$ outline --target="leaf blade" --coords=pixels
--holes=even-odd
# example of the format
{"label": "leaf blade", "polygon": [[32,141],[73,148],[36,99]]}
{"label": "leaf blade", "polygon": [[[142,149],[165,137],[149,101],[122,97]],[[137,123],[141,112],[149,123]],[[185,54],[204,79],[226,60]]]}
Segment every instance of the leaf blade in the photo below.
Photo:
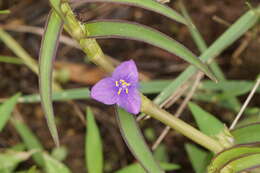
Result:
{"label": "leaf blade", "polygon": [[61,162],[60,162],[57,160],[53,158],[46,153],[43,154],[45,163],[45,169],[47,173],[59,173],[57,172],[64,173],[70,173],[71,171]]}
{"label": "leaf blade", "polygon": [[0,107],[0,132],[2,131],[8,121],[11,116],[11,114],[21,94],[19,93],[13,96],[2,104]]}
{"label": "leaf blade", "polygon": [[57,47],[60,34],[62,27],[62,22],[55,12],[52,11],[47,22],[45,32],[42,40],[41,47],[40,56],[39,54],[40,60],[40,72],[39,77],[40,89],[41,101],[45,114],[46,120],[47,118],[47,123],[53,139],[57,147],[58,145],[59,147],[59,141],[57,129],[55,122],[52,103],[51,99],[52,97],[52,87],[51,89],[52,83],[52,62],[56,54]]}
{"label": "leaf blade", "polygon": [[207,112],[194,103],[190,102],[189,103],[189,109],[191,110],[192,114],[196,121],[198,125],[200,130],[204,133],[211,136],[216,136],[222,132],[225,128],[224,124],[216,118],[215,117],[215,116]]}
{"label": "leaf blade", "polygon": [[191,162],[192,166],[196,173],[205,173],[208,165],[210,163],[210,159],[211,155],[210,153],[203,150],[192,144],[188,144],[190,143],[186,144],[185,145],[185,149],[188,155],[189,159]]}
{"label": "leaf blade", "polygon": [[102,173],[103,171],[103,154],[101,136],[100,136],[98,127],[95,121],[94,116],[90,108],[88,108],[87,111],[88,115],[87,116],[87,130],[85,142],[85,149],[86,163],[88,170],[89,173]]}
{"label": "leaf blade", "polygon": [[[205,62],[208,61],[212,60],[217,56],[224,50],[251,28],[253,26],[256,24],[259,17],[254,11],[255,10],[260,10],[260,8],[256,9],[254,9],[247,12],[242,16],[233,24],[206,50],[205,50],[199,58],[200,59]],[[178,88],[188,80],[189,80],[192,75],[195,74],[196,70],[193,66],[189,66],[186,70],[179,75],[175,80],[162,91],[160,95],[157,96],[154,100],[155,104],[160,104],[164,101]]]}
{"label": "leaf blade", "polygon": [[165,50],[173,54],[178,56],[201,70],[212,79],[215,80],[215,77],[205,64],[200,61],[194,54],[181,44],[175,40],[160,32],[146,26],[134,23],[127,22],[123,21],[107,20],[100,20],[96,21],[93,21],[89,23],[85,24],[86,29],[88,33],[87,37],[102,38],[123,38],[136,40],[144,42],[155,46]]}
{"label": "leaf blade", "polygon": [[[26,148],[29,150],[37,150],[41,151],[44,149],[42,145],[38,139],[28,126],[22,121],[18,119],[12,119],[12,122],[16,130],[22,139],[25,144]],[[37,152],[33,154],[32,157],[36,163],[42,167],[44,167],[44,162],[43,157],[41,152]]]}
{"label": "leaf blade", "polygon": [[126,143],[133,154],[147,172],[152,173],[162,173],[165,171],[162,171],[160,167],[154,159],[153,155],[152,154],[144,140],[133,116],[127,112],[120,108],[117,108],[117,116],[118,122],[120,126],[120,130],[123,136]]}
{"label": "leaf blade", "polygon": [[[60,101],[78,99],[88,99],[90,96],[90,90],[87,88],[79,88],[75,89],[70,89],[59,91],[54,91],[54,93],[52,95],[52,100],[55,101]],[[140,82],[140,91],[145,94],[152,94],[157,93],[163,90],[167,85],[171,83],[171,80],[152,80],[154,81]],[[40,97],[39,94],[31,94],[33,95],[29,95],[23,96],[19,98],[19,102],[24,103],[31,103],[38,102],[40,101]]]}
{"label": "leaf blade", "polygon": [[[81,4],[82,2],[89,3],[97,2],[114,3],[125,4],[127,5],[134,6],[142,8],[158,13],[183,24],[186,24],[186,21],[184,17],[174,10],[163,4],[156,1],[150,0],[141,0],[143,1],[137,0],[80,0]],[[76,2],[79,0],[72,0],[72,2]]]}
{"label": "leaf blade", "polygon": [[236,128],[235,129],[231,131],[231,133],[234,137],[235,139],[235,143],[238,144],[249,143],[256,142],[260,142],[259,129],[260,131],[260,124],[259,122],[257,123],[253,123]]}

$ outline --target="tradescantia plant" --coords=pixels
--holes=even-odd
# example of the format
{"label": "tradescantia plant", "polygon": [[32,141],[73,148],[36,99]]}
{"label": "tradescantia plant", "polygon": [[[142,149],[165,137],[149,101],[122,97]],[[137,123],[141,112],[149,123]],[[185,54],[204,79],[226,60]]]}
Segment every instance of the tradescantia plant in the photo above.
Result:
{"label": "tradescantia plant", "polygon": [[[143,137],[135,116],[143,117],[146,115],[159,121],[168,127],[177,131],[191,140],[196,144],[185,144],[185,148],[192,165],[196,173],[217,173],[258,172],[260,165],[260,138],[258,134],[260,127],[258,120],[250,120],[235,128],[237,122],[260,83],[260,76],[255,83],[243,83],[242,90],[238,85],[226,80],[224,75],[218,65],[214,62],[214,58],[256,24],[259,20],[260,7],[253,8],[248,11],[233,24],[214,42],[208,47],[189,17],[187,12],[182,4],[180,4],[182,15],[165,5],[153,0],[49,0],[52,9],[49,15],[41,44],[39,67],[39,73],[40,95],[21,96],[18,94],[9,99],[0,106],[0,113],[4,112],[0,118],[0,131],[3,129],[15,106],[18,102],[27,103],[41,101],[50,132],[57,147],[60,145],[57,128],[56,127],[52,101],[57,100],[80,99],[93,99],[108,105],[114,105],[115,114],[122,135],[128,147],[138,162],[116,172],[121,173],[143,172],[154,173],[162,173],[166,170],[180,169],[179,165],[173,164],[159,158],[151,152]],[[138,70],[134,61],[130,60],[123,62],[116,67],[104,53],[96,40],[100,38],[117,38],[141,41],[160,48],[186,61],[190,66],[173,80],[163,82],[159,80],[159,86],[151,82],[140,82]],[[116,3],[139,7],[159,14],[186,26],[189,30],[201,53],[198,57],[183,45],[172,38],[150,27],[127,21],[119,20],[96,20],[83,23],[76,18],[72,7],[78,3],[95,3],[93,2]],[[52,73],[53,67],[52,63],[55,59],[61,33],[64,29],[77,43],[88,59],[110,75],[96,83],[91,89],[87,88],[64,90],[55,81],[56,73]],[[20,162],[32,157],[38,165],[48,173],[61,172],[72,172],[61,162],[65,151],[59,150],[56,154],[44,152],[44,148],[20,118],[14,117],[11,122],[22,138],[27,149],[32,151],[25,154],[21,151],[16,153],[8,152],[1,156],[9,157],[12,162],[0,164],[0,171],[10,172],[14,170]],[[239,115],[230,128],[213,115],[203,109],[198,105],[192,102],[187,103],[191,97],[187,94],[187,101],[184,106],[188,105],[199,129],[194,127],[168,112],[161,106],[172,97],[173,93],[177,96],[184,84],[190,86],[192,91],[204,74],[212,80],[203,82],[194,95],[194,99],[217,103],[221,106],[237,111],[242,107]],[[104,172],[101,137],[91,109],[87,109],[87,127],[85,153],[87,170],[91,173],[100,173]],[[7,45],[19,56],[23,58],[23,62],[38,75],[37,63],[31,60],[30,56],[6,33],[0,28],[0,38]],[[242,106],[236,97],[250,91],[249,100]],[[153,101],[143,94],[160,93]],[[197,82],[193,87],[190,79],[195,76]],[[248,112],[258,112],[259,108],[254,109],[247,109]],[[29,171],[38,171],[33,167]],[[203,149],[196,146],[200,145]]]}

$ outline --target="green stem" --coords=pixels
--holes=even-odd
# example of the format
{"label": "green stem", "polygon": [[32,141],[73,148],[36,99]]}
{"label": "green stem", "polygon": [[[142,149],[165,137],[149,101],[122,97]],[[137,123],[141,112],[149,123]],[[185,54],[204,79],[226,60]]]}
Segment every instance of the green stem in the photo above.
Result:
{"label": "green stem", "polygon": [[88,34],[88,32],[86,28],[82,25],[81,26],[81,22],[77,20],[71,9],[70,5],[66,2],[65,2],[61,4],[61,10],[63,14],[60,16],[64,16],[66,21],[65,24],[65,29],[73,38],[77,40],[79,44],[82,49],[86,54],[90,60],[98,66],[102,68],[106,71],[110,73],[114,71],[114,66],[110,63],[109,59],[105,56],[102,50],[96,40],[97,39],[92,39],[86,38]]}
{"label": "green stem", "polygon": [[150,100],[144,96],[142,98],[142,112],[143,112],[156,119],[162,122],[172,128],[183,134],[185,136],[189,138],[198,144],[216,153],[217,153],[224,149],[221,146],[217,141],[201,132],[183,121],[181,119],[177,118],[163,109],[159,108],[159,106],[155,104]]}

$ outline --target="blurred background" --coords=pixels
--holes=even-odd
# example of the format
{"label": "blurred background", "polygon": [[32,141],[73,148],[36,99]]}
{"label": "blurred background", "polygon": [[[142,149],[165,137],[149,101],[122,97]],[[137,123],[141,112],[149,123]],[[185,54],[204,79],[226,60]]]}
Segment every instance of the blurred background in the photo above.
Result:
{"label": "blurred background", "polygon": [[[91,100],[84,101],[60,102],[54,102],[55,113],[61,144],[67,148],[67,155],[65,162],[73,172],[80,173],[85,172],[84,149],[85,123],[81,120],[87,105],[92,107],[100,129],[103,142],[104,156],[106,163],[105,168],[106,172],[112,172],[136,160],[127,148],[120,134],[114,115],[114,110],[110,107]],[[37,61],[40,48],[41,37],[50,8],[48,0],[0,0],[0,9],[9,9],[12,13],[0,15],[0,27],[4,29]],[[147,44],[135,41],[115,39],[100,39],[99,42],[104,52],[114,60],[121,61],[134,59],[139,69],[149,80],[158,79],[173,79],[188,66],[185,62],[169,53]],[[136,22],[150,26],[174,38],[198,55],[199,51],[192,40],[188,30],[184,25],[179,24],[157,14],[138,8],[122,5],[98,3],[79,5],[75,9],[75,13],[78,19],[83,22],[98,19],[122,19]],[[209,46],[220,35],[239,17],[250,8],[243,0],[210,0],[183,0],[190,15],[201,34]],[[251,30],[256,30],[245,35],[222,53],[217,60],[228,79],[247,80],[254,80],[260,71],[260,38],[258,25]],[[78,49],[74,41],[65,37],[66,41],[60,44],[54,68],[58,71],[58,78],[63,88],[91,87],[106,74],[94,65],[87,61],[83,52]],[[19,91],[23,94],[29,94],[38,93],[38,77],[28,68],[19,62],[15,64],[0,62],[0,99],[7,98]],[[35,133],[47,150],[51,150],[55,146],[48,130],[40,102],[31,104],[19,104],[15,110]],[[163,157],[182,166],[182,169],[174,172],[178,173],[187,173],[193,170],[182,145],[189,140],[176,132],[172,130],[164,140],[159,153],[163,153]],[[151,119],[140,123],[149,145],[159,136],[165,126],[155,120]],[[20,142],[21,140],[15,129],[9,124],[0,134],[0,147],[3,148],[12,146]],[[230,123],[236,114],[228,109],[216,107],[213,103],[201,103],[206,110],[216,115],[226,123]],[[15,57],[17,56],[0,40],[0,55]],[[190,112],[187,110],[183,112],[182,118],[194,125]],[[250,105],[255,107],[260,105],[260,95],[256,94]],[[21,168],[28,168],[34,163],[31,159],[20,165]],[[182,100],[181,98],[175,105],[169,108],[169,112],[175,112],[178,105]],[[176,1],[167,3],[170,7],[178,10]],[[248,2],[253,6],[259,4],[258,0]],[[246,95],[239,97],[242,104],[245,99]],[[149,95],[151,99],[156,95]],[[64,31],[63,36],[67,35]]]}

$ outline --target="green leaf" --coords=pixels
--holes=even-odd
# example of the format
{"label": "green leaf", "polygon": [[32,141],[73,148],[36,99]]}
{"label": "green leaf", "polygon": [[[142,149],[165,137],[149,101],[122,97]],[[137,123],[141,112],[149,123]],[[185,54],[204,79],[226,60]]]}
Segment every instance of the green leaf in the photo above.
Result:
{"label": "green leaf", "polygon": [[205,173],[207,169],[207,167],[210,162],[211,157],[211,153],[208,152],[202,149],[201,149],[195,145],[191,144],[185,144],[185,149],[188,155],[189,159],[191,162],[192,166],[196,173]]}
{"label": "green leaf", "polygon": [[118,108],[117,111],[117,116],[120,129],[122,135],[129,148],[135,157],[140,163],[147,172],[152,173],[163,173],[163,172],[155,160],[152,154],[144,140],[143,136],[141,134],[139,127],[138,127],[136,122],[134,116],[132,115],[120,108]]}
{"label": "green leaf", "polygon": [[[193,39],[201,53],[202,53],[207,50],[207,45],[200,33],[197,29],[195,25],[193,24],[192,20],[188,14],[188,13],[185,7],[182,2],[183,1],[178,1],[180,2],[179,4],[183,15],[188,23],[188,25],[187,25]],[[209,65],[211,69],[216,76],[219,81],[221,82],[226,80],[225,76],[219,65],[213,60]],[[241,106],[240,102],[239,101],[236,97],[230,97],[225,101],[226,103],[224,104],[227,104],[235,110],[239,109]]]}
{"label": "green leaf", "polygon": [[23,143],[19,143],[15,145],[9,148],[9,149],[14,151],[21,152],[25,150],[26,148],[26,147]]}
{"label": "green leaf", "polygon": [[71,173],[71,171],[62,163],[48,155],[49,154],[44,153],[43,156],[44,154],[45,168],[46,172],[49,173]]}
{"label": "green leaf", "polygon": [[[142,166],[138,163],[134,163],[134,164],[129,165],[115,172],[116,173],[146,173],[146,172]],[[171,163],[167,163],[161,162],[160,164],[162,168],[166,171],[170,171],[179,169],[180,167],[179,165]]]}
{"label": "green leaf", "polygon": [[196,92],[193,97],[194,101],[195,100],[206,102],[212,103],[216,105],[217,106],[221,107],[226,108],[234,112],[237,112],[240,108],[241,107],[237,104],[234,104],[229,101],[229,100],[233,98],[228,98],[222,97],[220,96],[222,95],[217,92]]}
{"label": "green leaf", "polygon": [[[55,91],[52,96],[52,100],[55,101],[62,101],[78,99],[86,99],[90,97],[90,92],[88,88],[78,88],[76,89],[69,89],[61,91]],[[140,82],[140,91],[145,94],[152,94],[160,92],[166,86],[172,81],[170,80],[153,80],[155,81]],[[35,94],[31,95],[23,96],[19,98],[19,102],[26,103],[40,102],[40,98],[39,94]]]}
{"label": "green leaf", "polygon": [[0,106],[0,132],[2,131],[8,121],[15,106],[21,94],[17,93],[19,94],[17,94],[10,98],[6,101]]}
{"label": "green leaf", "polygon": [[223,131],[225,127],[223,123],[216,118],[215,117],[215,116],[205,111],[197,105],[194,103],[190,102],[189,105],[189,107],[198,125],[200,130],[204,133],[211,136],[215,136],[219,134]]}
{"label": "green leaf", "polygon": [[54,148],[51,153],[51,156],[57,160],[60,161],[66,160],[64,159],[67,157],[68,153],[67,148],[63,146],[62,146],[58,148]]}
{"label": "green leaf", "polygon": [[0,14],[9,14],[10,12],[10,10],[0,10]]}
{"label": "green leaf", "polygon": [[[239,170],[242,163],[242,162],[238,161],[241,163],[239,164],[234,164],[231,162],[240,160],[242,160],[246,162],[250,160],[244,159],[242,158],[249,155],[253,155],[260,152],[259,143],[254,143],[252,144],[242,145],[238,145],[234,147],[227,149],[217,155],[213,158],[211,163],[209,167],[208,168],[208,173],[218,173],[225,168],[226,169],[225,167],[229,165],[230,169],[234,171],[232,172],[237,172],[234,170]],[[243,170],[245,167],[249,167],[253,166],[246,163],[247,164],[243,166]],[[252,163],[253,163],[255,158],[251,158]],[[259,155],[258,158],[260,158]]]}
{"label": "green leaf", "polygon": [[155,159],[161,162],[169,162],[169,157],[166,146],[162,144],[161,144],[154,150],[153,154]]}
{"label": "green leaf", "polygon": [[36,166],[32,166],[29,170],[14,172],[17,173],[39,173],[41,172],[37,170]]}
{"label": "green leaf", "polygon": [[12,173],[16,167],[17,167],[19,163],[28,159],[31,155],[31,153],[29,152],[23,152],[7,151],[8,152],[0,153],[0,172],[3,173]]}
{"label": "green leaf", "polygon": [[250,173],[253,173],[252,170],[256,170],[256,172],[259,172],[260,162],[260,155],[259,153],[255,153],[250,155],[246,154],[242,156],[241,157],[231,161],[225,166],[221,169],[223,170],[227,169],[227,170],[231,168],[233,172],[240,172],[249,171],[250,169]]}
{"label": "green leaf", "polygon": [[260,123],[253,123],[243,126],[239,127],[231,131],[232,136],[233,135],[235,139],[235,143],[238,144],[248,143],[255,142],[260,142],[260,137],[259,133],[260,129]]}
{"label": "green leaf", "polygon": [[58,145],[59,147],[59,141],[58,134],[55,122],[52,103],[51,99],[52,97],[52,71],[53,67],[52,62],[53,62],[56,55],[56,52],[59,38],[62,27],[62,22],[60,18],[58,17],[56,13],[52,12],[51,12],[48,20],[46,26],[45,32],[42,41],[41,45],[40,58],[40,68],[39,81],[40,87],[41,101],[45,114],[47,121],[48,126],[52,136],[57,147]]}
{"label": "green leaf", "polygon": [[222,96],[224,99],[224,97],[239,96],[248,93],[252,88],[254,84],[253,82],[249,81],[235,81],[230,80],[226,81],[222,81],[218,83],[214,83],[210,81],[203,81],[203,84],[201,88],[202,89],[216,91],[221,91],[223,92]]}
{"label": "green leaf", "polygon": [[96,123],[92,112],[90,108],[88,108],[87,111],[87,129],[85,145],[85,152],[86,162],[88,173],[102,173],[103,171],[103,154],[101,137],[99,131],[98,127]]}
{"label": "green leaf", "polygon": [[191,35],[193,39],[196,44],[196,45],[201,53],[205,51],[207,48],[206,42],[204,40],[200,33],[197,29],[195,25],[193,24],[192,20],[189,15],[182,1],[179,1],[179,4],[182,14],[185,18],[188,24],[187,26]]}
{"label": "green leaf", "polygon": [[[43,149],[43,147],[37,138],[32,131],[28,128],[26,124],[20,120],[16,119],[12,119],[11,123],[12,122],[16,130],[19,134],[25,144],[27,149],[30,150],[37,150],[42,151]],[[42,167],[44,167],[44,163],[42,154],[41,152],[37,152],[32,155],[32,156],[36,163]]]}
{"label": "green leaf", "polygon": [[248,125],[255,123],[260,123],[260,117],[259,110],[256,115],[254,115],[246,116],[245,118],[238,122],[238,124],[237,124],[235,129],[234,130],[236,130],[238,128]]}
{"label": "green leaf", "polygon": [[8,56],[0,55],[0,62],[7,63],[16,64],[20,65],[18,64],[24,64],[23,60],[20,59],[15,57]]}
{"label": "green leaf", "polygon": [[159,165],[166,171],[168,171],[177,170],[181,168],[180,165],[172,163],[164,162],[160,162]]}
{"label": "green leaf", "polygon": [[122,21],[104,21],[98,20],[100,21],[93,21],[89,23],[85,24],[86,29],[89,37],[102,38],[123,38],[136,40],[148,43],[163,49],[171,53],[176,55],[190,63],[195,66],[201,70],[213,80],[216,78],[214,76],[205,64],[202,63],[194,54],[181,44],[175,40],[160,32],[148,27],[139,24]]}
{"label": "green leaf", "polygon": [[167,6],[160,3],[156,1],[150,0],[141,0],[143,1],[137,0],[72,0],[73,3],[73,1],[77,2],[77,1],[89,3],[94,2],[107,2],[123,4],[134,6],[146,9],[160,14],[170,18],[171,19],[181,23],[186,24],[186,20],[177,12]]}
{"label": "green leaf", "polygon": [[[258,22],[259,16],[254,10],[251,10],[247,12],[228,28],[228,30],[221,35],[207,50],[202,53],[202,55],[198,58],[205,62],[208,61],[212,60],[217,56],[224,50],[233,43]],[[190,66],[183,72],[169,85],[162,91],[160,95],[158,95],[154,101],[156,104],[160,104],[166,100],[169,96],[171,96],[174,91],[182,85],[188,80],[189,80],[191,76],[195,74],[196,70],[193,66]],[[260,8],[259,8],[255,10],[260,10]]]}

